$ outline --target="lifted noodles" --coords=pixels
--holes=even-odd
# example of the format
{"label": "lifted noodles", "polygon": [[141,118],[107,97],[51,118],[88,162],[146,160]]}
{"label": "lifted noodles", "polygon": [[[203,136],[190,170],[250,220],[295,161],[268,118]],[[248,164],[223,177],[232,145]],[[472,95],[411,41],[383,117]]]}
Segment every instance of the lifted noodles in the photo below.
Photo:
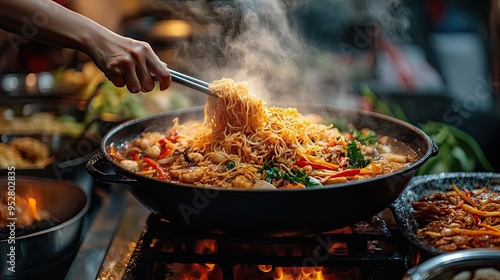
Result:
{"label": "lifted noodles", "polygon": [[235,82],[227,77],[212,83],[210,89],[218,98],[207,97],[204,113],[204,123],[192,121],[181,124],[175,119],[172,127],[164,133],[157,132],[143,133],[141,138],[136,139],[117,151],[110,147],[110,154],[126,169],[159,179],[203,186],[213,186],[227,188],[251,188],[266,189],[315,187],[325,184],[340,183],[372,177],[392,172],[409,166],[416,156],[412,150],[395,146],[393,140],[367,129],[357,130],[353,128],[341,131],[331,123],[322,123],[326,121],[316,115],[303,115],[295,108],[266,107],[264,101],[251,94],[246,82]]}

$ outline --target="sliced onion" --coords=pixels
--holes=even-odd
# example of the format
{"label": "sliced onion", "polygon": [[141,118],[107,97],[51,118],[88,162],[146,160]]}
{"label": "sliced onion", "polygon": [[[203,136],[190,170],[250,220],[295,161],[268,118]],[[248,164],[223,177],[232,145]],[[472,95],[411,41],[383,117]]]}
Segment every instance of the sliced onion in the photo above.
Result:
{"label": "sliced onion", "polygon": [[273,185],[264,180],[256,180],[255,184],[254,185],[253,189],[266,190],[276,190],[277,188]]}

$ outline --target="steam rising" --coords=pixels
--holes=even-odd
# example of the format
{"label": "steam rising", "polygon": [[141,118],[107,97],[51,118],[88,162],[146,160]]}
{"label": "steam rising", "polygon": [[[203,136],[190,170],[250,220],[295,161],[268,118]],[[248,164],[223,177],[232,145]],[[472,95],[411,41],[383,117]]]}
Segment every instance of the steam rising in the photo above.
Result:
{"label": "steam rising", "polygon": [[[404,37],[404,32],[409,25],[404,9],[400,8],[399,0],[354,1],[332,0],[313,1],[285,0],[281,1],[257,0],[236,0],[234,1],[183,1],[185,6],[173,8],[188,10],[188,19],[198,23],[197,29],[202,31],[187,42],[180,44],[175,54],[177,67],[210,82],[225,77],[231,78],[237,81],[247,81],[252,92],[267,102],[278,101],[325,102],[339,105],[352,90],[350,88],[349,65],[340,62],[346,54],[336,55],[332,51],[336,46],[325,47],[313,43],[306,37],[316,31],[327,31],[327,42],[345,22],[354,21],[364,18],[379,26],[378,31],[383,30],[389,38],[398,40]],[[314,16],[313,12],[319,12],[317,17],[322,20],[318,25],[307,26],[304,15]],[[362,52],[355,46],[350,46],[348,55],[357,55]],[[220,26],[215,35],[213,26]],[[370,37],[380,34],[361,34]],[[173,1],[166,1],[170,6]]]}

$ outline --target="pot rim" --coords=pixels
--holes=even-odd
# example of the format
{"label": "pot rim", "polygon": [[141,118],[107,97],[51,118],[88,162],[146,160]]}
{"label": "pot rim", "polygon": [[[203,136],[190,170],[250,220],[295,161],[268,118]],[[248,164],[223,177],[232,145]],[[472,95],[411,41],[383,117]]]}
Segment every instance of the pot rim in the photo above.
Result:
{"label": "pot rim", "polygon": [[[429,259],[423,262],[415,267],[408,270],[407,274],[410,275],[410,280],[420,280],[427,279],[431,272],[436,272],[443,271],[448,268],[452,268],[457,266],[463,266],[463,262],[477,261],[492,260],[496,260],[500,259],[500,250],[496,249],[491,249],[480,248],[476,249],[472,249],[444,253]],[[483,267],[489,267],[493,265],[483,265],[485,266],[477,265]]]}
{"label": "pot rim", "polygon": [[[83,208],[75,215],[71,218],[63,222],[43,230],[34,232],[29,234],[15,237],[15,240],[20,240],[30,238],[41,235],[53,232],[68,226],[77,222],[85,215],[90,207],[90,200],[86,193],[79,187],[74,183],[67,181],[59,181],[54,179],[33,177],[31,176],[16,176],[16,182],[21,181],[27,181],[39,183],[40,182],[51,183],[56,184],[69,188],[74,189],[79,192],[84,196],[86,200]],[[0,244],[4,242],[8,242],[8,238],[6,239],[1,239]]]}

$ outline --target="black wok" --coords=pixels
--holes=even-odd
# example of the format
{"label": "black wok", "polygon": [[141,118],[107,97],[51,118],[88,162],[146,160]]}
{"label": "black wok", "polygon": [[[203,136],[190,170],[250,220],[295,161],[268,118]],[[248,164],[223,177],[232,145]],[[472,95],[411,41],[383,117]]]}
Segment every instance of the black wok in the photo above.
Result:
{"label": "black wok", "polygon": [[[371,179],[310,189],[266,190],[231,190],[208,187],[203,188],[185,184],[177,184],[150,178],[127,171],[114,162],[107,151],[111,143],[116,147],[139,136],[143,131],[163,131],[170,125],[173,118],[179,117],[180,123],[189,120],[203,120],[203,106],[172,111],[132,120],[115,127],[104,136],[100,146],[101,152],[96,154],[87,164],[87,170],[96,180],[112,183],[126,184],[133,195],[148,209],[174,223],[187,226],[197,230],[219,234],[263,236],[288,236],[322,232],[342,227],[362,221],[380,212],[396,199],[414,175],[418,168],[431,156],[435,155],[438,149],[430,138],[418,128],[403,121],[370,112],[319,104],[282,104],[275,104],[281,107],[297,107],[301,113],[315,113],[328,118],[340,118],[348,120],[358,128],[368,127],[384,135],[389,135],[407,144],[417,152],[419,158],[409,167],[394,173]],[[105,172],[101,162],[113,167],[115,173]]]}

